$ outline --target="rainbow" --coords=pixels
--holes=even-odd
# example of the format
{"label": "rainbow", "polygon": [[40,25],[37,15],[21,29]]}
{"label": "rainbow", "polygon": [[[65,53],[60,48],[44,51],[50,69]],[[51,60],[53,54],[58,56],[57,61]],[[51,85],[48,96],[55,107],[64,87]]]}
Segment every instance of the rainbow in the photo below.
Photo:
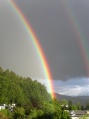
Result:
{"label": "rainbow", "polygon": [[9,2],[16,15],[18,15],[18,16],[21,20],[21,21],[25,27],[25,28],[27,31],[29,35],[29,36],[31,39],[35,47],[40,58],[41,62],[42,63],[45,74],[48,81],[49,89],[51,93],[52,98],[56,97],[55,96],[53,92],[54,89],[53,88],[52,77],[49,66],[47,62],[46,56],[45,55],[42,49],[41,44],[40,44],[38,39],[33,30],[30,24],[20,9],[17,5],[13,0],[10,0]]}
{"label": "rainbow", "polygon": [[89,56],[88,58],[89,55],[86,41],[86,37],[84,35],[84,33],[83,33],[78,21],[76,16],[75,16],[74,12],[67,1],[66,0],[62,0],[62,5],[63,3],[66,13],[67,14],[68,14],[70,22],[72,25],[76,34],[77,38],[76,40],[79,45],[81,51],[81,55],[82,55],[85,66],[85,68],[88,78],[89,76]]}

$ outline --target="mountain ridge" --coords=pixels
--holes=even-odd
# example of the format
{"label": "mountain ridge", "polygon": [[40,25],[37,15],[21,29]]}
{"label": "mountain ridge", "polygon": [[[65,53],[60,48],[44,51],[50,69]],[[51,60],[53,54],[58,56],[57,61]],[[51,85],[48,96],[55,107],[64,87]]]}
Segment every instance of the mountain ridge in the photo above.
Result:
{"label": "mountain ridge", "polygon": [[89,96],[71,96],[63,95],[56,93],[54,93],[57,99],[60,100],[66,99],[67,101],[72,100],[73,104],[75,104],[79,102],[79,103],[85,107],[87,103],[88,101],[89,103]]}

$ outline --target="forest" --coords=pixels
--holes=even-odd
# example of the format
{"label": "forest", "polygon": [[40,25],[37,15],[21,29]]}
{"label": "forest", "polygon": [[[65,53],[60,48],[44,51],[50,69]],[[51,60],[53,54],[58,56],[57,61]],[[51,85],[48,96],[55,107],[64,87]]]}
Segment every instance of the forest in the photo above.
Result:
{"label": "forest", "polygon": [[[5,104],[7,105],[6,109],[0,110],[0,119],[71,119],[71,118],[68,111],[65,110],[80,110],[85,108],[79,104],[81,103],[77,103],[76,105],[73,105],[71,100],[68,102],[65,100],[60,101],[55,98],[53,99],[51,98],[51,94],[48,93],[45,86],[40,83],[36,80],[33,80],[29,77],[26,78],[18,75],[16,74],[12,71],[8,70],[8,69],[4,71],[0,66],[0,105]],[[11,111],[7,106],[12,104],[16,104],[16,106]],[[87,110],[89,107],[89,103],[87,106]]]}

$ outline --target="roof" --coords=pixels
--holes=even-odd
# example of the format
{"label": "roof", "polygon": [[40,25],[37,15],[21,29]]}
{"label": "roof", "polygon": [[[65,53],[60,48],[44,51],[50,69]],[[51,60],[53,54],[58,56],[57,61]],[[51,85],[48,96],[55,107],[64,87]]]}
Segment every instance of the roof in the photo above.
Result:
{"label": "roof", "polygon": [[88,114],[89,111],[85,110],[72,110],[74,111],[70,111],[71,118],[72,117],[81,117],[83,115]]}

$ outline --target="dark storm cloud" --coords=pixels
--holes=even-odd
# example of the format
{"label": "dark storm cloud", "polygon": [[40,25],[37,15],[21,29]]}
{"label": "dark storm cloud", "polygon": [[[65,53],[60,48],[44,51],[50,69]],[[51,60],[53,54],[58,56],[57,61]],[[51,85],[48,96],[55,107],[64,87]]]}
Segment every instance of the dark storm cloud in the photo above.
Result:
{"label": "dark storm cloud", "polygon": [[[47,58],[53,77],[53,79],[59,79],[64,81],[68,79],[72,80],[71,79],[71,77],[82,77],[87,76],[85,64],[83,56],[78,42],[78,38],[75,31],[73,24],[71,21],[70,16],[67,10],[67,6],[69,8],[76,19],[77,23],[76,28],[78,24],[80,30],[84,37],[84,39],[82,39],[85,43],[87,47],[87,50],[89,50],[89,34],[88,36],[89,30],[89,12],[88,14],[89,9],[88,4],[89,6],[89,1],[87,0],[69,0],[66,2],[62,0],[14,0],[25,15],[32,26],[42,46],[44,52]],[[32,43],[27,34],[27,32],[19,18],[11,7],[8,1],[6,0],[1,0],[0,7],[0,60],[0,66],[5,69],[10,69],[23,76],[29,76],[33,78],[39,79],[43,79],[45,76],[44,71],[42,69],[42,64],[39,62],[39,58],[37,53],[36,55],[36,50],[32,44]]]}
{"label": "dark storm cloud", "polygon": [[44,80],[45,76],[44,69],[43,69],[41,64],[37,53],[31,38],[30,40],[30,38],[28,33],[15,11],[12,7],[7,0],[5,1],[2,0],[0,4],[1,5],[0,10],[0,65],[4,70],[7,69],[11,70],[18,74],[19,75],[27,77],[31,77],[33,79],[39,78],[43,78]]}
{"label": "dark storm cloud", "polygon": [[[77,22],[79,22],[79,23],[81,30],[82,32],[83,30],[86,39],[82,39],[86,42],[88,41],[89,37],[88,38],[89,26],[89,12],[88,14],[89,8],[87,4],[89,2],[86,0],[78,0],[80,1],[74,0],[76,1],[71,0],[62,2],[62,0],[24,0],[15,0],[15,1],[19,6],[22,10],[25,15],[30,22],[33,28],[37,35],[45,53],[49,63],[52,73],[54,79],[62,79],[66,80],[66,78],[72,77],[76,77],[87,76],[85,65],[80,47],[78,43],[78,38],[75,31],[72,23],[71,22],[70,17],[66,8],[64,4],[69,3],[67,4],[71,7],[68,9],[73,10],[72,14],[76,16]],[[89,46],[89,41],[88,44]]]}

